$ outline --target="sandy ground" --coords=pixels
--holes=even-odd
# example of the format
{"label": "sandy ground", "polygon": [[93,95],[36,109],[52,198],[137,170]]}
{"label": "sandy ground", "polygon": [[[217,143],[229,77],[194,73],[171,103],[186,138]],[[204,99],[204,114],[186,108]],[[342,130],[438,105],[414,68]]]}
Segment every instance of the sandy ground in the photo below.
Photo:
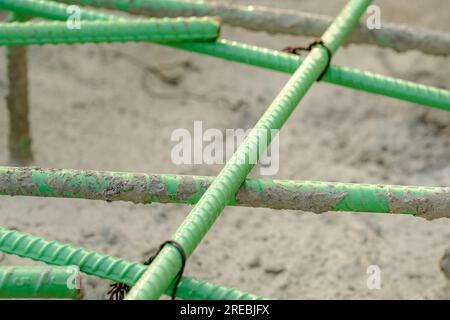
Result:
{"label": "sandy ground", "polygon": [[[251,128],[288,79],[286,75],[149,44],[114,44],[116,45],[54,46],[34,47],[30,48],[31,116],[36,166],[47,167],[162,173],[216,175],[221,166],[176,166],[171,161],[171,132],[178,128],[192,129],[194,120],[203,120],[205,128]],[[415,217],[343,213],[312,214],[300,212],[228,207],[188,262],[186,274],[274,298],[297,299],[385,298],[389,299],[450,298],[450,286],[438,267],[439,260],[450,243],[450,221],[441,219],[430,222]],[[450,186],[450,114],[404,102],[321,83],[312,88],[281,132],[280,142],[281,164],[276,178],[439,186]],[[138,205],[74,200],[1,197],[0,202],[0,225],[136,261],[146,260],[152,250],[171,235],[189,211],[189,206],[165,205]],[[450,89],[450,59],[426,56],[416,52],[401,54],[368,46],[351,46],[339,51],[333,63],[349,66]],[[385,1],[376,1],[381,7],[383,20],[439,29],[450,33],[448,14],[450,3],[446,0]],[[280,36],[276,37],[225,27],[222,34],[227,38],[278,49],[294,44],[306,44],[308,39]],[[336,15],[346,1],[267,1],[257,3],[332,15]],[[103,298],[110,282],[84,275],[83,282],[84,299]],[[2,98],[0,107],[0,164],[9,164],[6,140],[8,127],[5,103]],[[366,288],[367,269],[371,264],[381,267],[382,287],[379,291]],[[0,263],[29,265],[35,262],[0,253]],[[0,73],[0,95],[6,96],[6,74]],[[155,68],[176,81],[174,86],[154,73]],[[0,70],[5,70],[4,59],[0,59]]]}

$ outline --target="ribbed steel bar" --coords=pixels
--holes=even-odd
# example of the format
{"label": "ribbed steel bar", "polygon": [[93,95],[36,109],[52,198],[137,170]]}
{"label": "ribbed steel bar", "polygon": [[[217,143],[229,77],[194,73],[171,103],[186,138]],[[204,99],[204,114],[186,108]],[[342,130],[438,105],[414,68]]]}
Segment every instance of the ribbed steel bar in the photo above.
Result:
{"label": "ribbed steel bar", "polygon": [[[450,111],[450,91],[376,74],[355,69],[331,65],[323,77],[323,81],[355,89],[386,96],[445,110]],[[225,40],[219,40],[215,42],[196,42],[170,43],[164,44],[181,49],[196,52],[237,62],[288,73],[293,73],[304,60],[304,58],[291,54]],[[32,16],[36,16],[48,19],[68,20],[67,5],[50,1],[38,0],[0,0],[0,8],[14,11]],[[118,19],[119,17],[90,10],[81,9],[81,18],[88,20],[96,19],[105,20]]]}
{"label": "ribbed steel bar", "polygon": [[30,299],[34,298],[71,299],[78,299],[80,296],[80,271],[76,268],[48,267],[30,267],[8,266],[0,266],[0,298],[16,299],[23,298]]}
{"label": "ribbed steel bar", "polygon": [[[28,234],[22,233],[14,230],[10,230],[0,227],[0,251],[6,253],[46,263],[51,265],[64,266],[78,266],[82,272],[116,282],[124,283],[132,287],[139,278],[146,270],[147,266],[139,263],[135,263],[125,260],[87,250],[83,248],[75,247],[55,241],[51,241]],[[206,299],[215,300],[260,300],[265,298],[259,296],[193,278],[183,277],[177,289],[177,297],[183,299],[189,299],[202,300]],[[169,287],[166,292],[170,295],[173,287]]]}
{"label": "ribbed steel bar", "polygon": [[[60,2],[121,10],[140,15],[167,17],[190,16],[219,16],[225,23],[255,31],[264,31],[274,34],[280,33],[301,36],[319,37],[331,23],[333,18],[328,16],[291,10],[273,8],[251,5],[241,5],[211,1],[182,0],[55,0]],[[422,28],[414,28],[410,26],[383,22],[381,29],[369,29],[365,23],[361,23],[349,36],[346,43],[370,44],[393,49],[399,52],[404,52],[410,50],[417,50],[429,54],[446,56],[450,55],[450,35],[443,32]]]}
{"label": "ribbed steel bar", "polygon": [[0,23],[0,45],[27,45],[89,43],[110,42],[145,41],[171,42],[178,41],[213,41],[219,36],[219,23],[216,19],[206,18],[164,18],[160,19],[136,20],[98,21],[83,21],[81,29],[69,29],[66,23],[62,22],[38,23],[29,22],[25,23]]}
{"label": "ribbed steel bar", "polygon": [[[310,52],[303,63],[294,74],[248,135],[228,162],[171,238],[183,247],[187,256],[189,257],[215,222],[226,205],[242,184],[254,165],[251,160],[255,155],[257,160],[271,141],[271,132],[281,128],[308,90],[327,66],[330,57],[326,49],[322,46],[316,46]],[[167,245],[161,251],[127,296],[126,299],[158,299],[166,289],[180,270],[182,262],[179,252],[172,246]],[[357,23],[359,19],[371,1],[367,0],[350,0],[346,6],[322,37],[323,42],[331,53],[335,52]]]}
{"label": "ribbed steel bar", "polygon": [[[308,211],[318,213],[330,211],[364,212],[408,214],[431,219],[450,217],[450,187],[426,187],[326,182],[259,179],[246,179],[235,196],[229,199],[227,205]],[[75,198],[110,201],[128,201],[145,204],[156,202],[165,203],[196,204],[214,180],[214,177],[174,175],[168,174],[145,174],[78,170],[4,167],[0,167],[0,195]]]}
{"label": "ribbed steel bar", "polygon": [[[450,91],[430,86],[419,84],[412,82],[351,68],[334,65],[330,65],[322,80],[337,85],[406,101],[443,110],[450,111]],[[304,58],[299,56],[259,47],[226,40],[219,40],[215,43],[179,43],[167,45],[185,50],[191,51],[222,58],[228,60],[287,73],[292,73],[303,63]]]}
{"label": "ribbed steel bar", "polygon": [[[8,79],[8,93],[6,99],[6,103],[9,116],[9,131],[8,144],[10,161],[20,165],[24,165],[28,164],[32,161],[33,157],[31,146],[31,132],[29,118],[28,72],[28,65],[27,48],[24,46],[15,46],[6,48],[7,69]],[[8,19],[9,22],[23,22],[27,21],[27,17],[21,15],[13,12]]]}

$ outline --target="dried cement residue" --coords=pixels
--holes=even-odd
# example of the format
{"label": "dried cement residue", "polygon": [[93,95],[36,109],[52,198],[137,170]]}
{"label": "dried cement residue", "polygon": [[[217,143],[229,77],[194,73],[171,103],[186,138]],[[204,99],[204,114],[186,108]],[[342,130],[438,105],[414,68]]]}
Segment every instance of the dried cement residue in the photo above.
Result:
{"label": "dried cement residue", "polygon": [[8,174],[13,171],[7,171],[7,175],[0,175],[0,194],[27,194],[38,193],[39,190],[33,179],[32,174],[32,168],[26,168],[17,174]]}
{"label": "dried cement residue", "polygon": [[247,206],[262,207],[266,207],[276,209],[286,209],[308,211],[306,212],[322,213],[330,211],[347,195],[347,192],[340,192],[332,190],[327,191],[319,190],[302,191],[298,190],[291,190],[281,185],[277,185],[276,187],[266,186],[264,191],[260,192],[250,189],[241,189],[236,197],[237,201],[241,202]]}
{"label": "dried cement residue", "polygon": [[393,193],[389,192],[386,195],[391,213],[399,213],[413,211],[417,213],[416,216],[422,217],[428,220],[431,220],[445,217],[450,218],[450,190],[449,192],[429,194],[430,195],[423,195],[417,196],[408,192],[402,197],[396,197]]}

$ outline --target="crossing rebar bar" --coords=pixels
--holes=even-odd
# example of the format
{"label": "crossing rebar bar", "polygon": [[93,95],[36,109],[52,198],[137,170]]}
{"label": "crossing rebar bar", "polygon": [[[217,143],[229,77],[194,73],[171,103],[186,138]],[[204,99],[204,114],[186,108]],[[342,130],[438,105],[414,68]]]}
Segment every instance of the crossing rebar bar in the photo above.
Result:
{"label": "crossing rebar bar", "polygon": [[0,298],[5,299],[19,299],[24,298],[28,299],[37,298],[41,299],[45,298],[56,299],[76,299],[80,298],[80,286],[81,282],[78,268],[46,267],[30,267],[8,266],[0,266]]}
{"label": "crossing rebar bar", "polygon": [[[28,84],[28,66],[27,47],[23,46],[14,46],[6,48],[6,53],[8,80],[8,92],[6,101],[9,117],[9,131],[8,144],[10,161],[19,165],[28,165],[33,159],[31,144],[31,131],[29,119],[29,111],[30,107],[29,103]],[[27,17],[21,15],[13,12],[8,19],[9,23],[16,22],[23,22],[27,21]]]}
{"label": "crossing rebar bar", "polygon": [[[450,217],[450,187],[430,187],[348,183],[259,179],[246,179],[236,194],[228,201],[227,205],[281,209],[299,210],[320,213],[332,211],[362,212],[408,214],[430,219]],[[214,180],[214,177],[174,175],[170,174],[146,174],[58,169],[50,169],[14,167],[0,167],[0,195],[70,198],[111,201],[130,201],[134,203],[148,204],[153,202],[187,204],[196,204]]]}
{"label": "crossing rebar bar", "polygon": [[[142,0],[138,1],[130,0],[55,0],[64,3],[99,7],[120,10],[136,14],[158,17],[199,16],[218,16],[227,24],[248,29],[254,31],[264,31],[274,34],[287,34],[301,36],[319,37],[331,23],[333,18],[329,16],[283,9],[278,9],[255,5],[241,5],[212,1],[184,0]],[[427,54],[446,56],[450,55],[450,35],[443,32],[422,28],[415,28],[405,25],[383,22],[380,29],[369,29],[365,23],[361,23],[349,36],[345,43],[370,44],[392,49],[398,52],[404,52],[410,50],[418,50]]]}
{"label": "crossing rebar bar", "polygon": [[27,45],[88,43],[111,42],[144,41],[172,42],[181,41],[213,41],[219,36],[219,24],[218,20],[207,18],[163,18],[161,19],[135,20],[103,21],[83,21],[81,29],[69,29],[65,22],[35,23],[31,22],[25,23],[0,23],[0,45]]}
{"label": "crossing rebar bar", "polygon": [[[133,286],[146,269],[146,265],[125,260],[65,244],[62,244],[56,241],[51,241],[28,234],[13,230],[10,230],[0,227],[0,251],[8,254],[12,254],[53,265],[62,266],[78,266],[81,271],[87,274],[96,276],[116,282]],[[203,300],[259,300],[264,299],[263,297],[193,278],[183,277],[176,291],[177,297],[182,299]],[[172,285],[165,291],[169,296],[172,292]]]}
{"label": "crossing rebar bar", "polygon": [[[322,80],[330,83],[385,96],[444,110],[450,111],[450,91],[381,75],[350,68],[330,65]],[[228,60],[292,74],[303,63],[304,58],[299,56],[227,40],[220,39],[216,42],[196,42],[168,43],[164,44],[179,49],[196,52]],[[0,8],[7,10],[12,10],[22,14],[44,18],[64,21],[68,19],[67,5],[46,0],[0,0]],[[101,13],[92,10],[80,9],[81,19],[92,20],[108,20],[121,19],[117,16]]]}
{"label": "crossing rebar bar", "polygon": [[[357,23],[367,7],[372,0],[350,0],[343,10],[321,38],[323,45],[314,47],[300,66],[239,147],[230,160],[224,167],[205,193],[200,199],[172,237],[172,240],[177,242],[184,248],[186,256],[189,257],[212,226],[229,201],[237,191],[255,164],[249,160],[254,156],[258,159],[272,139],[270,132],[281,128],[295,108],[312,85],[318,78],[328,65],[330,57],[339,47]],[[182,266],[182,262],[178,249],[168,244],[161,251],[126,297],[127,300],[144,299],[158,299],[170,284]]]}

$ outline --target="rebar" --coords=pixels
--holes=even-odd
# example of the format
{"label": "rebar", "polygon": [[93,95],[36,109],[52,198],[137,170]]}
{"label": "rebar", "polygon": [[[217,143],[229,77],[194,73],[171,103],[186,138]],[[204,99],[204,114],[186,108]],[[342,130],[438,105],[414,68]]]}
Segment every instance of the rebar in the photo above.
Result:
{"label": "rebar", "polygon": [[[322,80],[330,83],[385,96],[444,110],[450,111],[450,91],[381,75],[350,68],[330,65]],[[296,55],[284,53],[277,51],[221,39],[216,42],[196,42],[168,43],[164,44],[176,48],[191,51],[229,60],[287,73],[293,73],[305,59]],[[0,0],[0,9],[11,10],[24,14],[49,19],[68,20],[67,6],[63,4],[45,0]],[[92,20],[105,20],[120,19],[120,17],[91,10],[80,9],[81,19]]]}
{"label": "rebar", "polygon": [[[226,205],[280,209],[299,210],[318,213],[334,211],[408,214],[429,219],[450,218],[450,187],[428,187],[345,183],[293,180],[246,179],[236,194],[229,199]],[[128,201],[138,204],[163,203],[196,204],[214,180],[214,177],[162,174],[147,174],[59,169],[51,169],[15,167],[0,167],[0,195],[70,198],[110,201]]]}
{"label": "rebar", "polygon": [[[28,75],[28,65],[27,48],[23,46],[6,47],[7,72],[8,76],[8,93],[6,99],[6,103],[9,116],[9,131],[8,144],[10,161],[20,165],[24,165],[28,164],[33,160],[33,156],[31,146],[31,132],[29,118],[29,112]],[[20,15],[16,13],[12,13],[7,21],[11,22],[18,21],[22,22],[27,21],[27,17]]]}
{"label": "rebar", "polygon": [[[450,111],[450,91],[443,89],[394,78],[356,69],[334,65],[330,65],[323,77],[322,81],[342,86],[375,94],[389,97],[443,110]],[[236,62],[247,64],[291,74],[304,62],[304,58],[299,56],[259,47],[226,40],[219,40],[214,43],[170,43],[168,45],[176,48],[208,55]]]}
{"label": "rebar", "polygon": [[[12,254],[53,265],[62,266],[78,266],[81,271],[87,274],[97,276],[101,278],[133,286],[146,269],[146,265],[125,260],[65,244],[62,244],[56,241],[51,241],[18,231],[5,229],[0,227],[0,251],[8,254]],[[212,300],[259,300],[264,299],[263,297],[193,278],[183,277],[176,291],[178,298],[201,300],[207,299]],[[169,296],[172,292],[172,285],[165,291]]]}
{"label": "rebar", "polygon": [[[261,6],[249,5],[240,5],[213,1],[181,0],[142,0],[138,1],[130,0],[55,0],[60,2],[120,10],[140,15],[173,17],[184,16],[218,16],[227,24],[248,29],[254,31],[265,31],[272,34],[287,34],[301,36],[319,37],[331,23],[333,18],[329,16],[283,9],[278,9]],[[450,55],[450,35],[443,32],[422,28],[415,28],[405,25],[383,22],[380,29],[369,29],[365,23],[361,23],[349,36],[344,45],[352,43],[363,44],[369,44],[392,49],[398,52],[404,52],[410,50],[418,50],[427,54],[446,56]]]}
{"label": "rebar", "polygon": [[0,266],[0,298],[17,299],[23,298],[30,299],[37,298],[41,299],[45,298],[58,299],[80,299],[80,286],[81,282],[78,268],[46,267],[29,267],[7,266]]}
{"label": "rebar", "polygon": [[[272,139],[270,132],[280,129],[311,86],[326,68],[331,58],[328,52],[334,53],[354,27],[372,0],[350,0],[347,5],[321,38],[325,46],[315,46],[308,55],[303,63],[294,74],[248,135],[205,193],[200,199],[172,237],[173,240],[182,245],[188,258],[212,226],[229,201],[242,184],[254,165],[250,160],[255,155],[257,160]],[[167,245],[161,251],[126,297],[126,299],[158,299],[172,281],[181,268],[181,261],[179,253],[173,246]]]}
{"label": "rebar", "polygon": [[103,21],[84,21],[80,29],[70,29],[65,22],[37,23],[30,22],[26,23],[0,23],[0,45],[28,45],[90,43],[111,42],[144,41],[172,42],[177,41],[213,41],[219,36],[219,23],[216,19],[206,18],[163,18],[161,19],[135,20]]}

